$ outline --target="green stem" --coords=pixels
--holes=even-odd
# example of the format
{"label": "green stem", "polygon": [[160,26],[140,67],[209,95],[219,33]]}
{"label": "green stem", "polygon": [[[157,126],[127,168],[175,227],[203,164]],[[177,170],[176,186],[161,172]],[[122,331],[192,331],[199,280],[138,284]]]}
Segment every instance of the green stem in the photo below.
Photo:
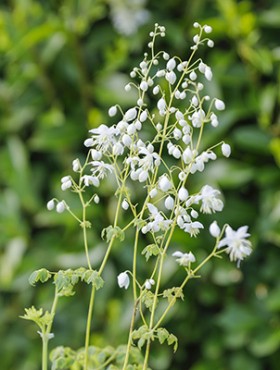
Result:
{"label": "green stem", "polygon": [[88,357],[90,339],[91,325],[92,315],[93,311],[95,294],[96,290],[95,286],[92,286],[90,299],[88,312],[87,319],[86,331],[85,344],[85,354],[84,369],[87,370],[88,368],[88,367],[89,355]]}
{"label": "green stem", "polygon": [[51,310],[51,315],[52,319],[49,323],[46,328],[46,330],[42,331],[42,370],[47,370],[48,368],[48,343],[50,338],[49,335],[50,335],[53,322],[57,305],[59,296],[58,297],[57,289],[55,292],[55,296],[53,302]]}
{"label": "green stem", "polygon": [[[192,272],[187,275],[180,287],[180,290],[182,290],[190,279],[194,277],[195,277],[196,273],[208,262],[211,258],[216,256],[216,254],[217,244],[216,244],[212,252],[195,268]],[[153,328],[153,330],[155,330],[159,327],[161,323],[164,319],[171,308],[175,303],[177,298],[177,296],[175,295],[168,305],[156,324]]]}
{"label": "green stem", "polygon": [[127,348],[124,362],[123,366],[123,370],[126,370],[127,365],[128,365],[130,350],[130,348],[132,344],[132,339],[133,331],[135,320],[137,309],[140,300],[140,296],[137,301],[136,301],[134,305],[132,319],[131,319],[129,335],[127,344]]}

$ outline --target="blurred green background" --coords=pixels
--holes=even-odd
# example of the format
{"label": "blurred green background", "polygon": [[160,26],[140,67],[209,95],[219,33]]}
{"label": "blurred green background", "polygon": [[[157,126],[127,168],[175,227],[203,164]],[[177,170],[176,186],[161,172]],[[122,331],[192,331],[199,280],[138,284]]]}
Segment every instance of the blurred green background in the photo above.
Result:
{"label": "blurred green background", "polygon": [[[212,182],[221,188],[225,198],[225,210],[217,218],[220,223],[229,222],[234,229],[246,223],[251,231],[254,253],[238,269],[226,259],[208,265],[203,277],[187,287],[185,300],[176,308],[172,322],[167,322],[168,329],[179,337],[179,349],[175,357],[166,345],[155,349],[151,364],[154,370],[278,370],[280,361],[280,124],[280,4],[278,0],[163,0],[159,1],[147,0],[2,0],[0,7],[0,282],[0,370],[38,370],[40,366],[40,340],[34,325],[17,318],[32,304],[49,309],[53,293],[51,284],[33,288],[28,285],[28,277],[33,270],[43,267],[54,270],[85,265],[80,230],[69,216],[48,213],[44,204],[54,196],[61,198],[60,178],[70,172],[72,159],[85,155],[83,143],[89,129],[108,122],[107,110],[110,105],[120,103],[124,108],[134,104],[134,96],[123,94],[123,87],[128,81],[129,72],[141,59],[155,21],[167,27],[167,35],[161,45],[167,52],[185,57],[193,34],[192,23],[196,21],[212,25],[215,48],[206,51],[205,60],[213,69],[214,79],[208,87],[209,93],[224,100],[227,108],[220,116],[221,126],[207,137],[210,143],[224,138],[232,147],[232,158],[207,165],[206,171],[195,180],[202,184]],[[130,242],[128,238],[115,251],[105,272],[106,286],[97,300],[93,342],[97,345],[117,345],[126,341],[122,330],[129,325],[130,309],[128,295],[121,291],[116,294],[116,275],[130,264]],[[82,286],[75,297],[61,300],[54,327],[55,337],[51,342],[51,348],[62,344],[76,348],[82,347],[89,290]],[[91,236],[95,246],[94,258],[97,264],[104,251],[98,232],[110,223],[111,188],[107,186],[101,189],[101,206],[95,210],[96,230]],[[207,245],[208,237],[205,232],[203,237],[191,242],[195,248],[199,240]],[[178,245],[189,241],[177,240]]]}

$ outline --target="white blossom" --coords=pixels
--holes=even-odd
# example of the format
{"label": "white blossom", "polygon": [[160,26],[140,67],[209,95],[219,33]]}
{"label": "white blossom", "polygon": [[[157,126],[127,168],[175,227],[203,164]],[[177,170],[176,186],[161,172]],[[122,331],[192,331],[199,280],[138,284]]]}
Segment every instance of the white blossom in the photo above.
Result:
{"label": "white blossom", "polygon": [[145,81],[141,81],[140,85],[140,89],[143,91],[147,91],[149,86],[148,87],[148,83]]}
{"label": "white blossom", "polygon": [[72,185],[72,181],[70,176],[64,176],[61,180],[61,189],[64,191],[69,188],[71,188]]}
{"label": "white blossom", "polygon": [[88,187],[88,186],[92,185],[96,187],[99,187],[100,183],[99,179],[95,176],[85,175],[81,177],[81,179],[84,183],[84,185]]}
{"label": "white blossom", "polygon": [[204,213],[206,213],[211,214],[212,212],[221,211],[223,208],[223,203],[221,199],[217,198],[217,197],[220,193],[220,191],[211,187],[212,186],[206,185],[201,188],[200,195],[199,194],[196,198],[197,201],[201,201],[201,206],[200,210]]}
{"label": "white blossom", "polygon": [[93,200],[97,205],[100,201],[100,199],[98,195],[95,195],[93,199]]}
{"label": "white blossom", "polygon": [[63,201],[61,201],[57,203],[56,207],[56,211],[59,213],[63,213],[66,207],[65,206],[65,202]]}
{"label": "white blossom", "polygon": [[181,202],[182,201],[186,201],[189,195],[189,194],[186,188],[185,187],[181,187],[178,192],[178,196]]}
{"label": "white blossom", "polygon": [[79,172],[81,169],[81,165],[79,159],[75,159],[74,161],[73,159],[72,166],[74,172]]}
{"label": "white blossom", "polygon": [[149,192],[149,196],[152,198],[154,198],[157,194],[158,192],[156,188],[154,188]]}
{"label": "white blossom", "polygon": [[123,200],[121,205],[124,210],[127,210],[129,208],[129,204],[125,198],[124,200]]}
{"label": "white blossom", "polygon": [[140,122],[142,122],[146,121],[147,117],[147,111],[145,110],[143,111],[142,111],[139,118]]}
{"label": "white blossom", "polygon": [[113,107],[110,107],[108,111],[108,115],[111,117],[115,116],[117,113],[117,107],[115,106],[111,106]]}
{"label": "white blossom", "polygon": [[166,192],[171,189],[172,185],[170,181],[166,175],[163,175],[159,180],[158,186],[160,187],[158,188],[164,192]]}
{"label": "white blossom", "polygon": [[176,73],[175,75],[174,71],[170,71],[166,73],[165,76],[166,80],[172,85],[176,82]]}
{"label": "white blossom", "polygon": [[220,111],[225,109],[225,105],[223,101],[219,99],[215,99],[215,104],[214,102],[216,109]]}
{"label": "white blossom", "polygon": [[165,204],[166,209],[171,210],[174,208],[174,198],[170,196],[168,196],[165,200],[164,204]]}
{"label": "white blossom", "polygon": [[128,288],[130,283],[130,279],[128,274],[127,272],[123,272],[121,273],[117,276],[118,284],[120,288],[124,288],[126,289]]}
{"label": "white blossom", "polygon": [[169,59],[169,60],[166,65],[166,68],[170,71],[172,71],[176,66],[176,62],[174,58],[173,58]]}
{"label": "white blossom", "polygon": [[213,221],[210,226],[209,229],[210,234],[214,237],[217,238],[220,234],[220,229],[216,221]]}
{"label": "white blossom", "polygon": [[212,27],[207,25],[204,26],[204,31],[207,33],[211,33],[212,31]]}
{"label": "white blossom", "polygon": [[47,208],[49,211],[54,209],[55,207],[55,202],[53,198],[52,200],[48,201],[47,206]]}
{"label": "white blossom", "polygon": [[176,260],[177,263],[182,266],[187,267],[196,260],[195,257],[192,252],[186,253],[182,253],[181,251],[177,251],[173,253],[172,256],[177,257]]}
{"label": "white blossom", "polygon": [[129,122],[135,119],[137,115],[137,111],[136,108],[130,108],[129,111],[128,109],[124,115],[123,119],[128,122]]}
{"label": "white blossom", "polygon": [[152,286],[152,285],[156,284],[155,283],[154,279],[147,279],[144,284],[145,288],[148,290],[150,290]]}
{"label": "white blossom", "polygon": [[226,251],[229,255],[231,261],[238,261],[238,265],[242,259],[247,256],[251,254],[252,250],[251,246],[251,242],[247,238],[251,235],[247,231],[249,226],[243,226],[237,229],[237,231],[233,230],[230,226],[227,226],[225,230],[225,237],[218,243],[218,248],[223,248],[221,247],[227,246]]}
{"label": "white blossom", "polygon": [[223,155],[226,157],[229,157],[231,153],[231,148],[229,144],[223,143],[221,147]]}
{"label": "white blossom", "polygon": [[198,221],[194,221],[194,222],[185,223],[183,229],[185,232],[189,233],[191,237],[195,236],[196,237],[200,230],[204,228],[203,224]]}

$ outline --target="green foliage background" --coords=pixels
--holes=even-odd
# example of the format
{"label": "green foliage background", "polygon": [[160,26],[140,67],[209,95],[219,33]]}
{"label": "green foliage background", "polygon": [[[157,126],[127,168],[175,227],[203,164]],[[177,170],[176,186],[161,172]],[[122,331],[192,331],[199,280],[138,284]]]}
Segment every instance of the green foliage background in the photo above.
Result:
{"label": "green foliage background", "polygon": [[[206,61],[214,70],[214,79],[208,87],[210,93],[226,101],[227,110],[220,116],[221,126],[207,137],[209,144],[222,137],[231,144],[233,151],[230,160],[220,160],[195,179],[202,184],[212,182],[221,188],[226,200],[224,214],[216,216],[220,222],[228,222],[235,228],[243,224],[249,224],[255,251],[239,270],[226,260],[216,262],[205,269],[203,278],[188,287],[185,300],[176,309],[172,321],[167,323],[168,329],[179,337],[179,349],[174,359],[170,349],[163,346],[155,350],[151,366],[156,370],[240,370],[278,370],[280,359],[280,279],[279,275],[280,249],[280,113],[279,109],[280,93],[280,3],[276,0],[195,0],[130,1],[120,0],[48,0],[6,0],[0,4],[0,290],[0,366],[2,370],[38,370],[40,362],[40,339],[33,326],[17,317],[32,304],[49,308],[52,297],[52,285],[33,287],[28,286],[28,277],[33,270],[43,267],[53,270],[84,265],[82,241],[77,225],[66,215],[57,215],[46,211],[45,203],[54,196],[61,198],[60,178],[70,170],[72,159],[84,156],[83,142],[89,129],[108,121],[107,110],[111,104],[120,103],[126,108],[135,98],[122,92],[131,68],[139,62],[146,47],[149,32],[155,22],[166,26],[167,36],[162,45],[170,54],[186,55],[188,44],[193,34],[192,25],[194,21],[212,25],[215,48],[206,52]],[[129,263],[131,243],[128,237],[113,253],[112,260],[105,272],[106,286],[97,301],[93,343],[100,346],[122,344],[126,339],[122,331],[129,325],[130,309],[127,295],[116,291],[116,275]],[[76,296],[62,301],[55,323],[55,338],[51,343],[52,347],[63,344],[76,348],[83,345],[86,309],[89,291],[82,287]],[[104,247],[99,236],[100,230],[111,222],[110,184],[103,188],[101,206],[92,212],[96,230],[91,235],[96,264],[102,255]],[[122,22],[117,21],[124,10],[134,6],[129,17],[144,8],[149,17],[135,32],[124,34],[124,27],[131,20],[125,14]],[[177,245],[189,243],[178,236]],[[206,232],[202,243],[208,244]],[[199,239],[191,242],[195,248]]]}

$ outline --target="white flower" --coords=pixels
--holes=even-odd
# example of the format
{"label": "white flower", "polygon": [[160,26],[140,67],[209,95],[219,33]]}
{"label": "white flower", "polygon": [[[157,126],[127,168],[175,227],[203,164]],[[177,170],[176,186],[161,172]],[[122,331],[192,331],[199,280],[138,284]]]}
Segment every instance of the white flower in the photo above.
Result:
{"label": "white flower", "polygon": [[116,135],[120,134],[117,128],[113,127],[109,127],[104,124],[101,124],[98,128],[88,131],[92,134],[91,138],[85,141],[85,145],[87,146],[91,146],[95,145],[98,146],[98,150],[102,151],[103,153],[107,151],[109,147],[110,147],[115,143],[116,139]]}
{"label": "white flower", "polygon": [[124,210],[127,210],[129,207],[129,202],[128,204],[127,200],[123,199],[125,200],[123,200],[121,205]]}
{"label": "white flower", "polygon": [[158,85],[154,87],[153,90],[153,94],[156,95],[159,93],[160,89],[160,88]]}
{"label": "white flower", "polygon": [[117,107],[115,106],[111,106],[113,107],[110,107],[108,111],[108,115],[111,117],[115,116],[117,112]]}
{"label": "white flower", "polygon": [[204,31],[207,33],[211,33],[212,31],[212,27],[207,25],[204,26]]}
{"label": "white flower", "polygon": [[99,179],[95,176],[85,175],[81,177],[81,179],[84,183],[84,185],[88,187],[88,186],[92,185],[96,187],[99,187],[100,183]]}
{"label": "white flower", "polygon": [[166,52],[163,53],[163,58],[164,60],[168,60],[170,57],[168,53]]}
{"label": "white flower", "polygon": [[213,75],[212,72],[211,68],[208,66],[206,66],[205,72],[204,74],[207,80],[211,81]]}
{"label": "white flower", "polygon": [[73,159],[72,166],[74,172],[79,172],[81,169],[81,165],[79,159],[75,159],[74,161]]}
{"label": "white flower", "polygon": [[165,114],[166,104],[165,100],[166,99],[162,98],[158,101],[157,105],[160,115],[164,115]]}
{"label": "white flower", "polygon": [[221,147],[222,151],[222,153],[225,157],[229,157],[231,153],[231,148],[229,144],[223,143]]}
{"label": "white flower", "polygon": [[130,279],[128,274],[127,272],[123,272],[121,273],[117,276],[118,284],[120,288],[124,288],[127,289],[130,283]]}
{"label": "white flower", "polygon": [[[99,178],[102,179],[106,176],[109,172],[112,173],[114,169],[113,165],[106,163],[103,161],[94,161],[90,162],[91,166],[92,166],[91,171],[94,176]],[[100,185],[95,185],[95,184],[93,185],[98,186]]]}
{"label": "white flower", "polygon": [[204,228],[203,224],[197,221],[192,222],[186,223],[185,223],[183,227],[183,230],[188,233],[189,233],[191,237],[196,237],[198,233],[199,235],[200,229]]}
{"label": "white flower", "polygon": [[173,197],[169,196],[165,199],[165,204],[164,202],[166,209],[171,210],[174,208],[174,201]]}
{"label": "white flower", "polygon": [[140,122],[142,122],[146,121],[147,117],[147,111],[145,110],[143,111],[142,111],[139,118]]}
{"label": "white flower", "polygon": [[63,213],[65,209],[65,205],[64,201],[60,201],[62,202],[58,202],[56,206],[56,211],[59,213]]}
{"label": "white flower", "polygon": [[215,106],[217,110],[221,110],[220,111],[225,109],[225,105],[223,101],[219,99],[215,99]]}
{"label": "white flower", "polygon": [[54,209],[55,205],[55,202],[53,198],[52,200],[48,201],[47,206],[47,208],[49,211]]}
{"label": "white flower", "polygon": [[197,78],[197,74],[193,71],[192,71],[189,76],[192,81],[196,80]]}
{"label": "white flower", "polygon": [[100,160],[102,157],[102,152],[99,151],[95,149],[92,149],[91,152],[91,156],[93,160]]}
{"label": "white flower", "polygon": [[206,213],[211,214],[212,212],[221,211],[223,208],[223,201],[216,197],[220,194],[220,191],[211,187],[212,186],[206,185],[202,187],[200,194],[196,198],[197,201],[201,201],[201,206],[200,210],[204,213]]}
{"label": "white flower", "polygon": [[220,229],[216,221],[213,221],[210,226],[209,229],[210,234],[214,237],[217,238],[220,234]]}
{"label": "white flower", "polygon": [[157,194],[158,192],[156,188],[154,188],[149,192],[149,196],[152,198],[154,198]]}
{"label": "white flower", "polygon": [[165,77],[168,82],[172,85],[176,82],[176,73],[175,75],[174,71],[170,71],[166,73]]}
{"label": "white flower", "polygon": [[148,83],[145,81],[141,81],[140,85],[140,89],[143,91],[147,91],[148,89]]}
{"label": "white flower", "polygon": [[167,63],[166,68],[170,71],[172,71],[176,66],[176,62],[174,58],[171,58]]}
{"label": "white flower", "polygon": [[126,112],[124,116],[124,120],[128,122],[133,120],[135,119],[137,115],[137,111],[136,108],[131,108],[127,111]]}
{"label": "white flower", "polygon": [[100,201],[100,199],[98,195],[95,195],[93,199],[93,200],[97,205]]}
{"label": "white flower", "polygon": [[181,187],[178,192],[178,196],[181,201],[186,201],[187,199],[189,194],[186,188],[182,187]]}
{"label": "white flower", "polygon": [[218,243],[218,248],[223,248],[221,247],[227,246],[226,251],[229,255],[231,261],[238,261],[238,265],[242,259],[251,254],[252,250],[250,241],[245,239],[251,235],[247,231],[249,226],[243,226],[239,228],[236,232],[229,226],[227,226],[225,232],[225,237]]}
{"label": "white flower", "polygon": [[144,233],[146,233],[149,231],[155,232],[167,230],[170,225],[171,223],[172,225],[172,220],[164,219],[163,215],[158,211],[157,207],[150,203],[147,203],[147,207],[150,213],[149,220],[151,221],[140,230]]}
{"label": "white flower", "polygon": [[205,113],[203,109],[200,109],[195,112],[194,112],[190,118],[192,122],[193,127],[200,128],[202,124],[204,121],[205,117]]}
{"label": "white flower", "polygon": [[70,176],[66,176],[62,178],[61,181],[61,189],[64,191],[69,188],[71,188],[72,184],[72,181]]}
{"label": "white flower", "polygon": [[155,283],[154,279],[147,279],[144,284],[145,288],[148,290],[150,290],[152,286],[152,285],[156,284]]}
{"label": "white flower", "polygon": [[166,175],[164,175],[160,178],[159,182],[158,186],[160,187],[158,188],[164,192],[167,192],[172,186],[171,182],[170,181]]}
{"label": "white flower", "polygon": [[195,262],[195,257],[192,252],[186,253],[182,253],[181,251],[177,251],[173,253],[172,256],[177,257],[176,262],[180,263],[179,264],[179,265],[187,267],[191,264],[189,263]]}

